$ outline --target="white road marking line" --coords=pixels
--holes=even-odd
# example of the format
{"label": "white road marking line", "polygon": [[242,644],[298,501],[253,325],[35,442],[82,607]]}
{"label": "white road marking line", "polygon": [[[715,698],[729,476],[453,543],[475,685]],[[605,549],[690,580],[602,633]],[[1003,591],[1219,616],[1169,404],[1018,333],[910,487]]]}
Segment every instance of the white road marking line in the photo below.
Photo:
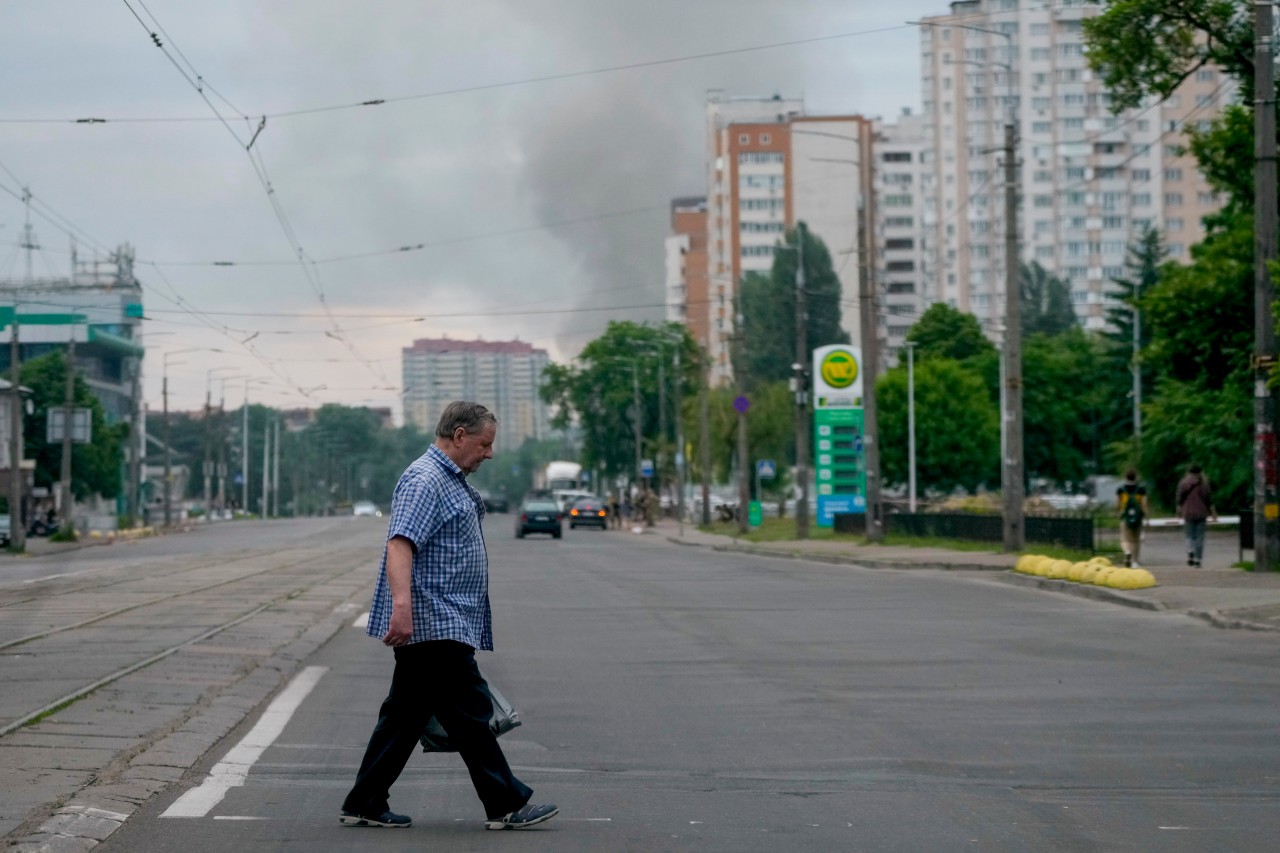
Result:
{"label": "white road marking line", "polygon": [[1159,826],[1158,829],[1163,830],[1187,830],[1191,829],[1190,827],[1182,826]]}
{"label": "white road marking line", "polygon": [[218,815],[213,817],[214,820],[243,821],[264,821],[268,819],[264,817],[248,816]]}
{"label": "white road marking line", "polygon": [[363,612],[352,624],[351,628],[363,629],[367,628],[370,615],[370,612]]}
{"label": "white road marking line", "polygon": [[160,817],[203,817],[222,800],[231,788],[243,785],[251,768],[283,730],[297,709],[313,689],[328,667],[311,666],[299,673],[268,707],[261,718],[245,736],[210,772],[209,776],[198,786],[185,792]]}

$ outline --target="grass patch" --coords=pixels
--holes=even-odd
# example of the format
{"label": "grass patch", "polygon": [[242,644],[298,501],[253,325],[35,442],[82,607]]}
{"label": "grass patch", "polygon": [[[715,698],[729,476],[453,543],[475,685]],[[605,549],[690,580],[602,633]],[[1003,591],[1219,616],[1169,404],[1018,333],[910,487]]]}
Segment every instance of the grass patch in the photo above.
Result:
{"label": "grass patch", "polygon": [[24,723],[23,727],[35,725],[48,718],[69,707],[83,697],[78,697],[61,703],[56,706],[41,713]]}
{"label": "grass patch", "polygon": [[[751,529],[746,535],[739,532],[736,522],[714,521],[711,525],[699,527],[703,532],[728,536],[748,542],[792,541],[796,539],[794,518],[765,518],[761,526]],[[858,541],[859,537],[848,535],[838,534],[831,528],[818,527],[811,517],[809,528],[809,538],[815,540],[841,540],[853,542]]]}
{"label": "grass patch", "polygon": [[78,542],[78,536],[74,527],[67,525],[60,528],[49,536],[50,541],[57,542]]}
{"label": "grass patch", "polygon": [[1232,567],[1248,572],[1253,572],[1255,565],[1254,561],[1239,561],[1241,562],[1234,563]]}

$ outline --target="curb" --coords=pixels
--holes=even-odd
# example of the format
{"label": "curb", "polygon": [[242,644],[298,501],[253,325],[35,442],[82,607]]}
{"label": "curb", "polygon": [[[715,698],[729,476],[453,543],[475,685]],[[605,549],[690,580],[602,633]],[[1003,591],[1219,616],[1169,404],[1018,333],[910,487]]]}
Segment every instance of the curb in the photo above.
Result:
{"label": "curb", "polygon": [[1063,593],[1150,611],[1168,611],[1167,607],[1161,602],[1135,597],[1112,589],[1069,581],[1026,575],[1010,571],[1008,575],[997,576],[995,579],[1007,584]]}
{"label": "curb", "polygon": [[939,562],[924,563],[912,561],[877,558],[866,558],[832,554],[822,554],[757,548],[733,544],[726,545],[695,543],[667,537],[669,542],[690,547],[702,547],[725,553],[739,553],[772,558],[802,560],[837,565],[846,565],[873,569],[918,570],[924,569],[933,570],[995,572],[1011,571],[1011,567],[1001,565]]}

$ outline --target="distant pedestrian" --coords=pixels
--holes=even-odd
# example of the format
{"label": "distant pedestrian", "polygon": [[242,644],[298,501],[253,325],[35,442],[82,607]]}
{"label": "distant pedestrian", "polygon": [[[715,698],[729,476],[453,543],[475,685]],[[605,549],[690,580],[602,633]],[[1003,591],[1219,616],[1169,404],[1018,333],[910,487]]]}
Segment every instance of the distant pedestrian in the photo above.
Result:
{"label": "distant pedestrian", "polygon": [[338,818],[343,826],[409,827],[412,818],[390,811],[389,793],[432,716],[438,720],[464,761],[486,813],[486,829],[524,829],[556,816],[558,809],[552,805],[529,805],[531,790],[514,776],[489,725],[494,713],[487,686],[475,662],[476,649],[493,650],[487,555],[481,525],[485,512],[482,497],[465,479],[492,455],[497,422],[493,414],[481,404],[459,401],[448,404],[437,424],[435,442],[402,475],[393,494],[388,530],[366,632],[394,650],[395,666],[391,684],[356,777]]}
{"label": "distant pedestrian", "polygon": [[1200,466],[1192,465],[1177,486],[1176,495],[1177,514],[1183,521],[1188,554],[1187,565],[1193,567],[1200,567],[1202,563],[1207,519],[1217,520],[1217,515],[1213,505],[1211,493]]}
{"label": "distant pedestrian", "polygon": [[623,498],[622,509],[622,520],[624,526],[629,526],[634,509],[634,505],[629,491]]}
{"label": "distant pedestrian", "polygon": [[617,529],[621,527],[621,522],[619,517],[620,505],[617,492],[611,492],[609,500],[609,521],[610,527]]}
{"label": "distant pedestrian", "polygon": [[1126,567],[1137,567],[1139,563],[1143,528],[1147,526],[1148,510],[1146,491],[1144,487],[1138,483],[1136,470],[1130,468],[1126,473],[1124,482],[1117,490],[1117,510],[1119,514],[1120,540]]}

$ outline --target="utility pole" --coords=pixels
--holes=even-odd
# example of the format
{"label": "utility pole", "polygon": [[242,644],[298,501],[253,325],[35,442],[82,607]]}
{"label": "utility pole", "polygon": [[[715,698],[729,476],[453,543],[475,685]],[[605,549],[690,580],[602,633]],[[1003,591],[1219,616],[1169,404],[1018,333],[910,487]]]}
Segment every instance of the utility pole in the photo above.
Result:
{"label": "utility pole", "polygon": [[[270,462],[271,426],[269,418],[264,424],[263,461],[261,509],[261,516],[264,520],[269,516],[270,476],[271,467]],[[350,485],[348,481],[348,497],[350,497]]]}
{"label": "utility pole", "polygon": [[74,324],[70,327],[71,331],[67,354],[65,390],[65,400],[60,472],[62,516],[65,531],[74,531],[73,494],[71,485],[72,469],[72,428],[75,409],[74,389],[75,385],[75,329]]}
{"label": "utility pole", "polygon": [[[737,519],[739,532],[745,535],[749,530],[748,506],[750,501],[750,468],[748,442],[747,405],[735,405],[738,414],[737,427],[737,450],[739,474],[738,505]],[[741,285],[735,287],[735,330],[733,342],[735,354],[734,372],[739,396],[742,400],[746,400],[746,374],[744,354],[744,317],[742,311]]]}
{"label": "utility pole", "polygon": [[676,506],[677,516],[682,536],[685,513],[684,486],[685,481],[684,470],[687,463],[684,452],[682,429],[683,376],[681,370],[681,345],[683,341],[683,331],[680,339],[677,343],[674,354],[674,397],[675,417],[674,430],[677,497]]}
{"label": "utility pole", "polygon": [[242,512],[247,514],[250,510],[249,503],[249,422],[248,381],[246,380],[244,404],[243,408],[241,473],[242,483]]}
{"label": "utility pole", "polygon": [[908,458],[909,480],[909,512],[913,514],[917,511],[916,452],[914,382],[914,342],[906,340],[905,344],[908,354]]}
{"label": "utility pole", "polygon": [[1280,554],[1280,496],[1275,425],[1276,407],[1268,384],[1276,361],[1276,339],[1273,313],[1274,289],[1269,266],[1277,258],[1277,177],[1276,102],[1274,72],[1273,0],[1255,0],[1254,118],[1255,150],[1255,346],[1253,359],[1255,432],[1254,453],[1254,571],[1275,571]]}
{"label": "utility pole", "polygon": [[801,540],[809,538],[808,477],[809,450],[807,406],[808,384],[807,380],[809,357],[807,338],[807,301],[804,262],[804,223],[797,223],[796,231],[797,249],[797,265],[795,279],[796,304],[795,315],[796,354],[794,368],[796,471],[798,490],[795,509],[796,539]]}
{"label": "utility pole", "polygon": [[633,360],[632,364],[633,382],[633,401],[634,415],[633,422],[635,433],[635,481],[637,488],[640,484],[642,477],[642,427],[643,419],[641,407],[638,380],[638,366]]}
{"label": "utility pole", "polygon": [[10,476],[9,489],[10,531],[10,549],[16,552],[25,551],[26,528],[23,516],[23,477],[21,466],[23,455],[23,417],[20,378],[20,357],[18,307],[15,299],[10,338],[10,359],[11,377],[10,400]]}
{"label": "utility pole", "polygon": [[1006,552],[1022,551],[1025,543],[1023,495],[1024,491],[1022,384],[1021,373],[1021,293],[1018,264],[1016,132],[1011,115],[1004,128],[1005,232],[1005,317],[1004,366],[1005,410],[1002,415],[1006,422],[1005,445],[1002,449],[1003,545]]}
{"label": "utility pole", "polygon": [[273,498],[273,517],[280,517],[280,448],[281,424],[278,414],[274,421],[272,494]]}
{"label": "utility pole", "polygon": [[878,374],[878,315],[875,283],[873,276],[872,228],[872,204],[873,171],[869,128],[864,125],[861,134],[865,141],[862,147],[862,189],[858,219],[859,269],[859,300],[863,382],[863,405],[864,417],[863,434],[866,482],[866,534],[868,541],[875,543],[884,540],[884,524],[882,515],[877,416],[875,385]]}
{"label": "utility pole", "polygon": [[212,487],[211,470],[212,466],[211,397],[211,378],[207,378],[206,401],[204,408],[204,456],[202,466],[204,519],[206,523],[212,520]]}
{"label": "utility pole", "polygon": [[699,394],[699,442],[701,489],[701,524],[707,526],[711,524],[710,501],[710,469],[709,389],[710,375],[706,356],[704,352],[701,356]]}
{"label": "utility pole", "polygon": [[168,391],[167,368],[162,379],[162,395],[165,430],[165,440],[163,490],[163,517],[165,529],[171,525],[171,425],[168,404]]}
{"label": "utility pole", "polygon": [[135,527],[141,525],[141,483],[143,436],[143,420],[140,381],[143,357],[139,356],[134,362],[132,380],[131,406],[132,410],[132,422],[130,426],[129,493],[129,514],[131,525]]}

